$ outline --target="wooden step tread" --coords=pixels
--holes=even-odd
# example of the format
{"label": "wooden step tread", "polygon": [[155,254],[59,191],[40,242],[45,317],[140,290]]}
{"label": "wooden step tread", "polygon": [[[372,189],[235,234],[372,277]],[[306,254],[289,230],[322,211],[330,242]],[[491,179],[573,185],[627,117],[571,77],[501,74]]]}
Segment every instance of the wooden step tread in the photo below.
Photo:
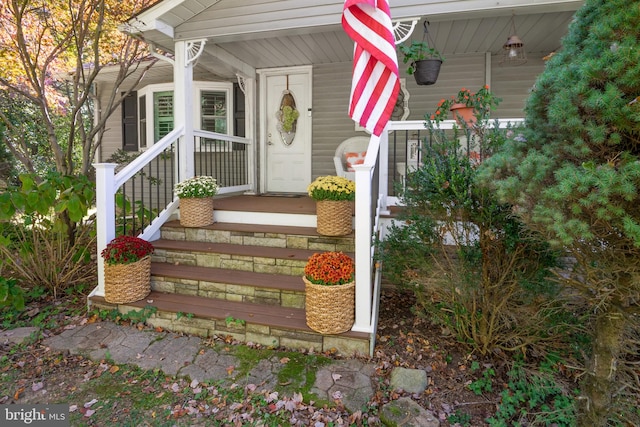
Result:
{"label": "wooden step tread", "polygon": [[[223,320],[229,317],[249,323],[279,328],[313,332],[306,324],[305,309],[300,309],[268,305],[224,300],[179,294],[171,294],[152,291],[145,299],[125,305],[142,308],[150,305],[156,307],[160,311],[174,313],[182,312],[186,314],[190,313],[199,318]],[[362,339],[367,339],[370,334],[350,331],[339,335]],[[104,298],[96,296],[89,297],[96,302],[105,303]]]}
{"label": "wooden step tread", "polygon": [[[241,245],[225,243],[201,242],[163,239],[159,239],[152,242],[153,246],[158,249],[192,252],[221,253],[232,255],[293,260],[307,261],[309,257],[318,252],[314,250],[287,248],[282,248],[261,246]],[[354,255],[348,252],[348,255],[352,256]]]}
{"label": "wooden step tread", "polygon": [[[208,226],[198,227],[202,229],[250,233],[280,234],[304,236],[316,236],[320,237],[335,238],[320,235],[315,227],[288,226],[280,225],[273,225],[253,224],[239,223],[217,222]],[[170,228],[183,228],[178,220],[174,220],[164,224],[163,227]],[[354,238],[354,233],[339,237],[337,238]]]}
{"label": "wooden step tread", "polygon": [[154,262],[151,266],[151,274],[157,276],[231,284],[250,286],[258,288],[265,288],[304,292],[304,283],[300,277],[287,275],[264,273],[259,273],[247,271],[185,265],[176,265],[168,263],[160,263]]}

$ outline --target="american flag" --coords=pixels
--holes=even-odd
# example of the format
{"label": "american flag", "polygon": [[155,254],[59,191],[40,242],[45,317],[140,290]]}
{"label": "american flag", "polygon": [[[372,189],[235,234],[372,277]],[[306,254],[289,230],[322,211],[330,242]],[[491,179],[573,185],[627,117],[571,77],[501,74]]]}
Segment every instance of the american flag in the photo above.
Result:
{"label": "american flag", "polygon": [[354,41],[355,45],[354,50],[353,73],[349,112],[350,117],[370,132],[377,136],[381,134],[391,116],[400,89],[398,66],[388,0],[345,0],[342,18],[342,25],[345,31]]}

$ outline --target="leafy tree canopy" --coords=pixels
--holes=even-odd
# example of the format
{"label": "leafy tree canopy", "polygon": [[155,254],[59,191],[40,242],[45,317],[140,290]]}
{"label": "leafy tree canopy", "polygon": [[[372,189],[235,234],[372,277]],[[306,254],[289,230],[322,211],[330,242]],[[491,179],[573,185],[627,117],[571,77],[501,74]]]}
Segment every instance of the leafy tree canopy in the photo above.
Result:
{"label": "leafy tree canopy", "polygon": [[[106,119],[118,106],[122,98],[120,85],[131,76],[146,55],[146,45],[118,31],[118,25],[148,4],[150,0],[121,1],[113,0],[9,0],[0,4],[0,88],[12,97],[31,104],[37,111],[55,169],[64,174],[77,173],[86,174],[100,142]],[[6,129],[3,140],[15,158],[22,162],[26,170],[34,173],[37,169],[31,156],[39,151],[33,149],[33,142],[26,139],[22,124],[0,110],[0,118]],[[93,114],[96,106],[95,92],[98,74],[104,67],[114,65],[117,70],[113,77],[112,96],[106,96],[107,104],[100,106],[101,115],[96,121]]]}

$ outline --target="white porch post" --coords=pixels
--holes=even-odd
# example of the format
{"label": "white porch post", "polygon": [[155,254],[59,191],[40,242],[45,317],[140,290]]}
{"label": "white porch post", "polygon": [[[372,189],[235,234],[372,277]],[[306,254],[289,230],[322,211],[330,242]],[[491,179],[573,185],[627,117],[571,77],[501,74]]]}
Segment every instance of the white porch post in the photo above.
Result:
{"label": "white porch post", "polygon": [[[380,214],[389,214],[388,203],[387,199],[389,192],[388,193],[389,171],[389,160],[388,135],[388,126],[382,133],[380,137],[379,162],[379,187],[378,193],[382,195],[381,199]],[[377,198],[376,194],[373,198]]]}
{"label": "white porch post", "polygon": [[355,320],[352,331],[372,333],[371,323],[372,301],[372,283],[371,235],[372,226],[371,209],[371,200],[372,184],[371,179],[373,168],[366,165],[355,165],[355,185],[356,189],[355,212],[355,290]]}
{"label": "white porch post", "polygon": [[102,251],[106,246],[115,236],[115,202],[114,198],[115,190],[115,178],[114,172],[117,164],[109,163],[97,163],[92,165],[96,168],[96,217],[97,249],[98,253],[97,262],[98,286],[92,293],[92,295],[104,296],[104,260],[100,255]]}
{"label": "white porch post", "polygon": [[256,79],[255,77],[248,77],[244,79],[245,83],[245,88],[244,92],[245,96],[245,137],[252,141],[247,165],[249,173],[249,177],[248,178],[251,189],[250,193],[256,193],[258,189],[257,187],[258,179],[258,170],[257,161],[258,157],[257,130],[257,123],[255,114],[257,106]]}
{"label": "white porch post", "polygon": [[186,41],[176,41],[175,46],[174,81],[174,128],[184,127],[184,139],[179,143],[178,150],[178,175],[179,181],[193,177],[195,172],[194,161],[194,146],[193,99],[193,61],[190,61],[189,54]]}

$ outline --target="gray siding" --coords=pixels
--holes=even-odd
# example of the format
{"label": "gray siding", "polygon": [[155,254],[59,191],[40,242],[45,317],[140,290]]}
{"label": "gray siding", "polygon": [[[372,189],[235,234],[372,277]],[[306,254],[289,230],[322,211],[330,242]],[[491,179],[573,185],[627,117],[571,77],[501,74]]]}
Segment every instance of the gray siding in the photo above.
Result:
{"label": "gray siding", "polygon": [[[313,118],[312,177],[334,174],[333,155],[337,146],[345,139],[354,136],[367,134],[355,130],[355,124],[348,116],[348,106],[351,82],[351,62],[316,65],[313,69],[313,101],[312,110]],[[434,111],[439,100],[453,95],[464,86],[473,91],[481,87],[485,81],[485,53],[469,55],[454,55],[448,56],[442,66],[438,80],[434,85],[418,86],[412,76],[406,74],[406,64],[400,63],[401,77],[406,79],[406,85],[410,95],[409,103],[410,115],[407,120],[423,120],[426,114]],[[545,68],[541,57],[530,57],[526,64],[515,67],[503,67],[498,64],[499,57],[495,54],[491,59],[491,90],[504,99],[493,117],[522,117],[525,100],[538,74]],[[122,146],[121,112],[119,108],[109,119],[103,142],[101,161],[105,161],[116,150]],[[165,66],[145,78],[144,85],[171,81],[172,75],[170,69]],[[404,146],[399,146],[395,152],[396,161],[400,161],[404,154]],[[196,80],[207,80],[206,76],[196,72]],[[107,88],[103,86],[102,93],[105,93]]]}
{"label": "gray siding", "polygon": [[[313,177],[335,173],[332,158],[336,148],[344,139],[366,133],[355,131],[355,126],[347,114],[351,81],[351,62],[336,64],[322,64],[314,67],[313,96],[313,156],[312,173]],[[409,103],[410,114],[407,120],[424,120],[426,115],[434,111],[439,101],[455,95],[461,88],[465,87],[472,91],[479,89],[487,81],[484,53],[469,55],[448,56],[442,65],[438,80],[434,85],[420,86],[415,83],[413,76],[405,74],[406,65],[400,62],[401,77],[406,79],[406,87],[410,94]],[[526,64],[518,66],[503,66],[499,64],[500,57],[494,54],[491,58],[490,88],[497,96],[503,99],[493,116],[503,118],[522,118],[526,99],[537,77],[543,71],[544,63],[540,57],[530,57]],[[396,160],[400,161],[405,154],[404,147],[399,146],[395,152]],[[391,156],[390,163],[394,162]]]}

